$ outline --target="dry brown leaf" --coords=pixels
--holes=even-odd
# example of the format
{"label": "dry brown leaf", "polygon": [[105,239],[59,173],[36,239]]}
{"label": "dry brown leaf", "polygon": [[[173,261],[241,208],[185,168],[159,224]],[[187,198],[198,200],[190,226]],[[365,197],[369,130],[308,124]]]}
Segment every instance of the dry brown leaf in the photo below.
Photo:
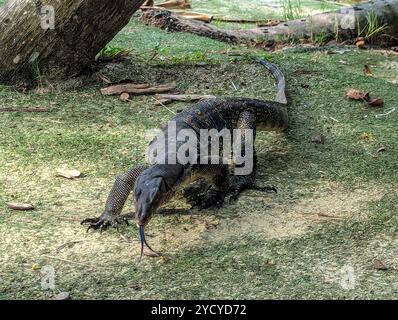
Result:
{"label": "dry brown leaf", "polygon": [[159,262],[160,261],[162,263],[166,263],[171,260],[170,259],[170,258],[166,256],[162,255],[161,254]]}
{"label": "dry brown leaf", "polygon": [[354,89],[348,89],[346,93],[346,96],[351,99],[354,100],[362,100],[369,101],[370,98],[369,93],[360,90]]}
{"label": "dry brown leaf", "polygon": [[16,210],[25,211],[34,210],[35,208],[32,204],[22,203],[7,202],[6,204],[8,208],[13,209],[11,210]]}
{"label": "dry brown leaf", "polygon": [[124,92],[125,93],[122,93],[119,97],[120,100],[124,102],[128,102],[130,97],[128,93]]}
{"label": "dry brown leaf", "polygon": [[382,107],[384,104],[384,100],[382,99],[371,99],[371,100],[367,102],[369,106],[376,107]]}
{"label": "dry brown leaf", "polygon": [[145,246],[143,252],[144,255],[150,257],[158,257],[161,255],[157,253],[149,248]]}
{"label": "dry brown leaf", "polygon": [[79,178],[81,176],[81,172],[77,170],[58,169],[56,173],[56,176],[63,177],[68,179],[72,179]]}
{"label": "dry brown leaf", "polygon": [[364,65],[363,71],[365,75],[370,76],[374,75],[373,74],[369,66],[368,65]]}
{"label": "dry brown leaf", "polygon": [[358,48],[362,48],[364,47],[366,43],[364,38],[362,37],[358,38],[357,38],[355,42],[355,44]]}
{"label": "dry brown leaf", "polygon": [[381,260],[377,259],[376,258],[373,262],[373,267],[378,270],[388,270],[388,268]]}

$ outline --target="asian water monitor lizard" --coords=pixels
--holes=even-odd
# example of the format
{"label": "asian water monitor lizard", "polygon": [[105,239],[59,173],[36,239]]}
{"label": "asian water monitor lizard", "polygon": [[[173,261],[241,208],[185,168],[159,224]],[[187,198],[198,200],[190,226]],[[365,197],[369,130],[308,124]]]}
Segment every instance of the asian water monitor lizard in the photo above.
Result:
{"label": "asian water monitor lizard", "polygon": [[[256,174],[256,155],[253,149],[253,167],[250,173],[245,175],[239,175],[231,174],[231,166],[215,161],[208,164],[198,161],[199,155],[190,158],[189,163],[183,163],[177,158],[176,162],[169,161],[168,155],[176,152],[185,141],[178,141],[173,137],[174,148],[167,147],[157,153],[157,159],[163,158],[162,164],[156,159],[152,165],[139,165],[118,176],[107,199],[104,212],[97,218],[84,219],[81,224],[88,224],[90,228],[103,230],[110,226],[117,226],[122,220],[120,214],[130,192],[134,190],[136,215],[138,223],[143,228],[148,222],[152,215],[174,195],[176,191],[187,183],[200,178],[205,178],[211,182],[212,187],[202,194],[188,194],[188,200],[192,205],[204,208],[222,205],[225,195],[231,193],[231,199],[236,199],[243,190],[252,188],[259,189],[254,183]],[[246,98],[220,97],[203,100],[193,105],[188,109],[178,114],[162,129],[163,137],[169,142],[172,138],[169,133],[170,126],[173,125],[178,133],[185,128],[198,136],[201,129],[215,129],[219,131],[223,130],[244,129],[252,130],[254,138],[256,130],[269,130],[282,131],[286,129],[288,124],[285,89],[285,77],[276,65],[262,59],[255,60],[264,66],[270,71],[277,81],[277,95],[275,101],[268,101]],[[245,150],[244,137],[241,137],[242,150]],[[150,144],[151,147],[159,139],[155,138]],[[199,143],[194,146],[199,149]]]}

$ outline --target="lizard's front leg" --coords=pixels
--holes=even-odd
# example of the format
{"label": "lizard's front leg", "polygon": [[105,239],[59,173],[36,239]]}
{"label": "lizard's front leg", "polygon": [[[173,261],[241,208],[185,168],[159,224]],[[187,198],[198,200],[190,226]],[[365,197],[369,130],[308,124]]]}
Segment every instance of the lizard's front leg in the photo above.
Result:
{"label": "lizard's front leg", "polygon": [[80,223],[88,225],[87,231],[91,229],[95,230],[100,229],[101,232],[111,226],[117,228],[120,223],[124,222],[128,224],[127,219],[122,217],[120,215],[125,203],[134,187],[135,182],[138,177],[147,167],[142,165],[139,165],[118,176],[117,177],[107,199],[104,212],[102,213],[100,217],[85,219]]}

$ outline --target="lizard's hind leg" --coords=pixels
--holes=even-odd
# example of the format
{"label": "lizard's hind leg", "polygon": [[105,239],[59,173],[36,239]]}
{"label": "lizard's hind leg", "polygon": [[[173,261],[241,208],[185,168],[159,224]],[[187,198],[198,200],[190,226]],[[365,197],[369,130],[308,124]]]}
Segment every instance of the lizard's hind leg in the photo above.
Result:
{"label": "lizard's hind leg", "polygon": [[[273,187],[260,187],[255,185],[255,182],[257,170],[257,157],[254,145],[254,141],[256,136],[255,119],[254,114],[249,111],[244,111],[240,116],[238,123],[238,129],[242,129],[241,134],[240,147],[240,156],[247,160],[252,161],[252,169],[250,173],[246,175],[230,175],[229,191],[231,194],[229,201],[231,202],[237,200],[241,193],[245,190],[249,189],[253,189],[267,192],[272,191],[276,192],[276,189]],[[235,164],[235,170],[243,168],[246,164],[245,163],[241,164]],[[252,140],[250,140],[250,136],[247,137],[248,139],[246,140],[246,136],[247,130],[252,130]],[[249,154],[246,154],[246,151],[250,151],[250,148],[252,151],[252,157],[250,160]]]}
{"label": "lizard's hind leg", "polygon": [[102,213],[100,217],[84,219],[81,223],[89,225],[87,231],[91,229],[103,231],[112,226],[118,229],[118,225],[124,222],[124,223],[128,224],[127,218],[122,216],[121,217],[121,212],[128,197],[134,187],[135,182],[138,177],[147,167],[142,165],[139,165],[118,176],[117,177],[107,199],[104,212]]}

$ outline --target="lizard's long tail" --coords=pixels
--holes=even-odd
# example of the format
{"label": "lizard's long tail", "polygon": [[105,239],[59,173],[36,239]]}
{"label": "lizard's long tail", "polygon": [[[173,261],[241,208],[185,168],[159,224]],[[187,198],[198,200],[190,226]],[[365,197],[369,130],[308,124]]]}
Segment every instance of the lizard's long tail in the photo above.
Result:
{"label": "lizard's long tail", "polygon": [[282,72],[278,67],[278,66],[258,57],[256,60],[258,62],[267,68],[271,73],[276,80],[277,84],[277,92],[276,99],[275,101],[280,103],[283,104],[287,104],[286,94],[285,89],[286,91],[286,83],[285,78]]}

